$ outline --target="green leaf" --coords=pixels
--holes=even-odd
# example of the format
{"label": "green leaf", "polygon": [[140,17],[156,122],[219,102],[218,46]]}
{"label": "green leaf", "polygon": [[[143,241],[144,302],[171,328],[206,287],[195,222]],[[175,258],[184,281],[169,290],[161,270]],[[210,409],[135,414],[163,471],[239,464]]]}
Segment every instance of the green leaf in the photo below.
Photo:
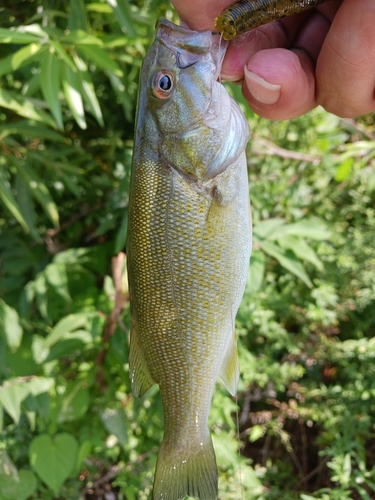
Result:
{"label": "green leaf", "polygon": [[63,130],[63,124],[61,106],[59,98],[60,82],[60,75],[61,61],[56,57],[55,53],[50,50],[45,55],[41,63],[41,69],[40,82],[43,95],[60,129]]}
{"label": "green leaf", "polygon": [[319,220],[307,219],[303,219],[295,223],[290,224],[286,224],[275,229],[269,236],[269,240],[277,240],[285,236],[289,235],[293,235],[301,237],[305,237],[317,240],[326,240],[330,238],[331,234],[327,229],[325,224]]}
{"label": "green leaf", "polygon": [[5,386],[0,386],[0,402],[7,412],[12,418],[17,426],[18,425],[21,413],[21,402],[28,396],[29,392],[26,386],[22,384],[16,382],[12,382]]}
{"label": "green leaf", "polygon": [[62,77],[62,83],[65,97],[68,105],[78,125],[83,129],[87,128],[81,94],[82,89],[80,79],[78,73],[76,69],[73,71],[68,65],[64,64],[63,68]]}
{"label": "green leaf", "polygon": [[56,129],[56,124],[54,120],[45,112],[37,108],[32,101],[27,98],[24,98],[19,95],[15,96],[11,93],[0,88],[0,106],[4,107],[11,110],[24,117],[30,119],[43,122],[52,127]]}
{"label": "green leaf", "polygon": [[272,243],[267,241],[261,241],[260,244],[261,248],[268,254],[278,260],[281,265],[286,269],[301,279],[308,287],[312,287],[312,283],[300,261],[296,258],[294,254],[288,250],[286,251],[281,249]]}
{"label": "green leaf", "polygon": [[246,291],[251,294],[257,293],[260,289],[262,285],[265,269],[265,260],[264,253],[258,250],[254,250],[252,253],[250,263],[247,282]]}
{"label": "green leaf", "polygon": [[25,232],[29,232],[30,229],[28,224],[23,216],[20,208],[13,194],[11,187],[3,169],[0,166],[0,198],[4,204],[15,218],[20,224]]}
{"label": "green leaf", "polygon": [[78,47],[85,55],[89,59],[93,62],[100,68],[109,71],[118,76],[123,76],[123,72],[115,61],[109,57],[109,56],[104,50],[99,47],[91,45],[82,44]]}
{"label": "green leaf", "polygon": [[78,445],[76,439],[70,434],[67,433],[57,434],[53,440],[48,434],[40,435],[33,439],[29,448],[29,454],[30,464],[43,481],[54,493],[57,496],[63,484],[70,474],[76,461],[78,449]]}
{"label": "green leaf", "polygon": [[279,245],[284,248],[288,248],[293,251],[294,254],[302,260],[308,261],[314,265],[318,270],[323,270],[323,265],[321,261],[317,256],[315,252],[308,244],[305,240],[300,237],[289,235],[279,240]]}
{"label": "green leaf", "polygon": [[347,179],[349,176],[353,166],[354,161],[353,157],[349,158],[348,158],[340,164],[337,168],[334,178],[337,182],[341,182]]}
{"label": "green leaf", "polygon": [[132,21],[132,16],[130,8],[128,2],[123,0],[106,0],[107,2],[112,8],[122,31],[127,34],[131,37],[136,37],[136,32],[134,28],[134,24]]}
{"label": "green leaf", "polygon": [[90,398],[88,389],[84,387],[82,382],[80,382],[70,386],[64,395],[61,407],[58,408],[57,422],[61,423],[69,421],[73,421],[82,418],[88,410]]}
{"label": "green leaf", "polygon": [[272,218],[267,220],[266,220],[259,223],[254,227],[254,236],[264,239],[268,238],[276,229],[285,224],[285,220],[280,218]]}
{"label": "green leaf", "polygon": [[10,29],[0,28],[0,39],[1,43],[18,44],[27,44],[35,42],[40,42],[40,37],[31,34],[18,31]]}
{"label": "green leaf", "polygon": [[90,111],[96,119],[101,126],[104,127],[104,123],[102,114],[99,102],[97,98],[90,74],[87,70],[87,67],[83,60],[76,54],[74,54],[74,60],[78,69],[78,74],[81,80],[82,94],[84,100]]}
{"label": "green leaf", "polygon": [[122,446],[126,445],[128,441],[128,433],[127,428],[125,424],[126,420],[126,417],[123,411],[118,409],[106,409],[103,413],[101,417],[105,427],[109,433],[114,435]]}
{"label": "green leaf", "polygon": [[6,339],[9,348],[13,351],[17,350],[21,343],[22,339],[23,331],[19,321],[19,317],[17,311],[8,305],[0,298],[0,334],[3,333]]}
{"label": "green leaf", "polygon": [[29,137],[33,137],[43,139],[41,140],[47,139],[52,141],[61,143],[65,143],[65,137],[59,133],[36,124],[35,122],[19,121],[21,122],[15,123],[2,125],[0,128],[0,140],[10,135],[23,135]]}
{"label": "green leaf", "polygon": [[33,43],[26,46],[11,54],[0,61],[0,76],[8,74],[33,61],[40,57],[41,52],[43,52],[48,48],[37,43]]}
{"label": "green leaf", "polygon": [[40,204],[43,208],[46,214],[50,219],[54,226],[54,227],[58,227],[59,223],[59,216],[56,205],[54,202],[46,185],[39,177],[34,170],[25,163],[17,160],[13,156],[12,161],[19,173],[25,181],[28,188],[33,196]]}
{"label": "green leaf", "polygon": [[89,34],[84,30],[79,29],[72,31],[64,36],[63,43],[71,43],[77,45],[87,45],[94,46],[103,47],[103,41],[99,38],[93,35]]}
{"label": "green leaf", "polygon": [[59,41],[55,40],[50,40],[50,43],[55,50],[56,52],[69,67],[73,70],[75,70],[75,66],[74,63],[67,53],[62,45]]}
{"label": "green leaf", "polygon": [[87,17],[85,4],[84,0],[70,0],[70,12],[68,24],[69,31],[80,29],[87,31],[89,27]]}
{"label": "green leaf", "polygon": [[63,339],[69,333],[82,327],[86,325],[88,317],[86,313],[79,313],[66,316],[58,322],[50,333],[45,340],[45,345],[49,348],[57,342]]}
{"label": "green leaf", "polygon": [[32,471],[28,470],[19,470],[16,474],[0,475],[0,499],[3,498],[6,500],[26,500],[35,493],[37,486],[37,479],[35,475]]}
{"label": "green leaf", "polygon": [[46,267],[44,272],[48,283],[55,291],[59,295],[68,302],[72,301],[71,300],[68,289],[68,281],[66,269],[65,265],[53,262]]}

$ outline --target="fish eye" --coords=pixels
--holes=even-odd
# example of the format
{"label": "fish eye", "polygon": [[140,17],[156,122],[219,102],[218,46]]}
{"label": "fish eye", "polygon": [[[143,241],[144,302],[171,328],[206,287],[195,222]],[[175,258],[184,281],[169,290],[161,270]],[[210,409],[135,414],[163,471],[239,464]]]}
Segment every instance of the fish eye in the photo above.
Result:
{"label": "fish eye", "polygon": [[163,99],[169,97],[170,94],[173,88],[173,78],[171,74],[165,70],[163,70],[158,72],[155,76],[152,84],[152,88],[154,93],[156,97]]}

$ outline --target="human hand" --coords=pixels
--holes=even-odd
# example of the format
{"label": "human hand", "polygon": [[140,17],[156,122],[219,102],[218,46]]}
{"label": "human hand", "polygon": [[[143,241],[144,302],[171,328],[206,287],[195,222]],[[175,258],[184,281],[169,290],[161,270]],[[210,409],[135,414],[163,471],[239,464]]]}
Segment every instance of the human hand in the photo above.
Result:
{"label": "human hand", "polygon": [[[243,93],[251,108],[259,115],[268,119],[281,120],[299,116],[321,104],[326,110],[343,117],[352,117],[375,111],[375,0],[331,0],[316,8],[255,29],[234,39],[229,45],[222,69],[222,79],[241,82]],[[182,20],[193,30],[214,30],[214,18],[234,0],[171,0]]]}

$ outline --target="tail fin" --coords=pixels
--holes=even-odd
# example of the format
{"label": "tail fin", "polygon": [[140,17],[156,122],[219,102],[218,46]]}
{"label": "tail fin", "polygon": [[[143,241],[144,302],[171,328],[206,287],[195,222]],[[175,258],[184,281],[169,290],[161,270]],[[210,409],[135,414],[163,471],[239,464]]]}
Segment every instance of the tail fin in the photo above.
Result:
{"label": "tail fin", "polygon": [[186,442],[175,448],[167,447],[164,440],[159,451],[155,475],[153,494],[153,500],[182,500],[187,496],[193,497],[202,500],[216,500],[218,495],[218,475],[215,455],[210,435],[207,431],[207,437],[203,443],[198,442],[196,448],[189,440],[189,436],[186,437]]}

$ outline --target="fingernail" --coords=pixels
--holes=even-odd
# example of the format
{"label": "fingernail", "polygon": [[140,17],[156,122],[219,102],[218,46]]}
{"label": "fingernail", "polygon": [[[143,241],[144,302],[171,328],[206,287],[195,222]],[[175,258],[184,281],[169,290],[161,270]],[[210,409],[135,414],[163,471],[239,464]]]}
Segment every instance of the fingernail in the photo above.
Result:
{"label": "fingernail", "polygon": [[263,104],[267,104],[271,105],[276,103],[279,99],[281,91],[281,85],[272,84],[266,81],[251,71],[245,66],[244,69],[245,77],[247,85],[249,91],[255,99],[259,102]]}

